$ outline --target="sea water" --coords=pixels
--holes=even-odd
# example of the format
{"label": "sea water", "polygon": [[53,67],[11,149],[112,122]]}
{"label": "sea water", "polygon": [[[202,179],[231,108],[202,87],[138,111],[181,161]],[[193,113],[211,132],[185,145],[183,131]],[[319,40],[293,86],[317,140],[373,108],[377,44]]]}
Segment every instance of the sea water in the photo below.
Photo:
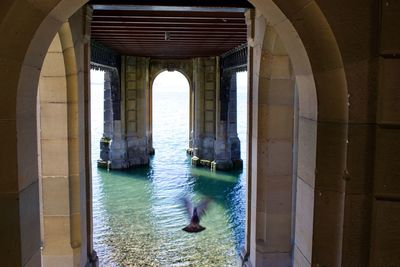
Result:
{"label": "sea water", "polygon": [[[206,168],[190,166],[190,158],[187,154],[189,132],[189,100],[188,93],[177,90],[168,91],[154,90],[153,107],[153,145],[155,149],[155,155],[151,157],[149,166],[123,171],[97,169],[96,161],[99,157],[99,142],[103,130],[102,101],[103,83],[92,83],[92,154],[94,247],[98,255],[100,266],[112,267],[121,266],[239,266],[239,253],[244,244],[245,230],[245,187],[246,181],[245,170],[229,172],[214,172]],[[208,197],[212,200],[206,215],[201,219],[201,225],[207,229],[199,233],[188,233],[182,230],[190,221],[181,201],[182,197],[188,197],[195,202]],[[245,122],[246,106],[239,103],[246,103],[245,94],[238,92],[239,136],[242,143],[242,158],[245,158],[245,137],[246,129]]]}

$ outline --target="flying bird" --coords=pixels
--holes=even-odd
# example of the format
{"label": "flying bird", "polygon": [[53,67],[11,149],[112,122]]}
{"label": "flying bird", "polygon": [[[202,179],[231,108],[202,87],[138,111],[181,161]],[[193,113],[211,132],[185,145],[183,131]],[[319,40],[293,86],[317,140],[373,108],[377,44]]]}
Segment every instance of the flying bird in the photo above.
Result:
{"label": "flying bird", "polygon": [[192,202],[187,198],[183,198],[182,201],[187,210],[189,217],[190,220],[190,224],[186,226],[186,227],[181,230],[183,230],[187,232],[194,233],[200,232],[206,229],[206,228],[200,225],[200,220],[201,218],[205,213],[209,205],[210,201],[210,199],[206,198],[199,202],[197,206],[194,206]]}

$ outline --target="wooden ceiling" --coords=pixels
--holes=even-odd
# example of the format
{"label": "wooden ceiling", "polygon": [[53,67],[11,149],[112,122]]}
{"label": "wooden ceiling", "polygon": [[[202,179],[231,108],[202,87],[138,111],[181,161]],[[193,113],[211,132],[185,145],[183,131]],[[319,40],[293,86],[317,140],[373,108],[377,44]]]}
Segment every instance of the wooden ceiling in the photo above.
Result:
{"label": "wooden ceiling", "polygon": [[126,55],[147,56],[158,58],[185,58],[201,56],[217,56],[246,42],[246,28],[244,13],[251,5],[246,1],[241,0],[231,1],[216,0],[212,1],[193,0],[189,1],[182,0],[158,1],[149,0],[145,1],[132,1],[92,0],[93,13],[92,28],[92,38],[106,46]]}

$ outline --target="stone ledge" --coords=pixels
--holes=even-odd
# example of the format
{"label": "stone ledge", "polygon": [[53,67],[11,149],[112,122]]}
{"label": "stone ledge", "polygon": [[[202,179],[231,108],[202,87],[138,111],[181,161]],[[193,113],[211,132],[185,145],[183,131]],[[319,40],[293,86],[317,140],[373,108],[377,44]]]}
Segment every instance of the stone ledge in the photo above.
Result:
{"label": "stone ledge", "polygon": [[97,167],[99,168],[106,169],[108,170],[110,166],[110,162],[109,161],[101,160],[97,160]]}
{"label": "stone ledge", "polygon": [[225,171],[232,170],[233,168],[233,164],[231,160],[213,160],[211,164],[211,169],[214,170],[221,170]]}
{"label": "stone ledge", "polygon": [[193,156],[191,159],[191,164],[194,166],[198,166],[210,168],[212,170],[217,170],[226,171],[242,169],[243,167],[243,160],[239,159],[235,160],[215,160],[213,161],[205,159],[201,159],[197,156]]}

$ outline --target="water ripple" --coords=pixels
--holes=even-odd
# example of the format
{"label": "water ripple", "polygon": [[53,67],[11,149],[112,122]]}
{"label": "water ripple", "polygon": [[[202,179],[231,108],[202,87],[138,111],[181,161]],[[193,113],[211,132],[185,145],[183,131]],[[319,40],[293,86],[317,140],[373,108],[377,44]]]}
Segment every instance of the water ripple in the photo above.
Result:
{"label": "water ripple", "polygon": [[[163,117],[160,121],[165,122],[161,125],[154,125],[154,145],[157,152],[152,159],[149,167],[123,171],[108,172],[93,167],[93,202],[94,246],[99,256],[100,266],[113,267],[132,266],[238,266],[238,253],[244,242],[245,209],[244,172],[229,173],[215,172],[206,169],[190,167],[190,160],[185,153],[188,136],[186,124],[178,125],[169,117]],[[185,210],[180,201],[184,195],[198,201],[206,196],[212,199],[211,207],[201,221],[206,230],[197,234],[189,234],[181,230],[189,221]],[[185,107],[185,98],[178,95],[162,95],[165,99],[169,97],[180,107]],[[169,107],[159,106],[155,113],[171,114]],[[98,149],[96,144],[93,150],[93,158],[97,160]],[[101,133],[101,126],[97,130]]]}

